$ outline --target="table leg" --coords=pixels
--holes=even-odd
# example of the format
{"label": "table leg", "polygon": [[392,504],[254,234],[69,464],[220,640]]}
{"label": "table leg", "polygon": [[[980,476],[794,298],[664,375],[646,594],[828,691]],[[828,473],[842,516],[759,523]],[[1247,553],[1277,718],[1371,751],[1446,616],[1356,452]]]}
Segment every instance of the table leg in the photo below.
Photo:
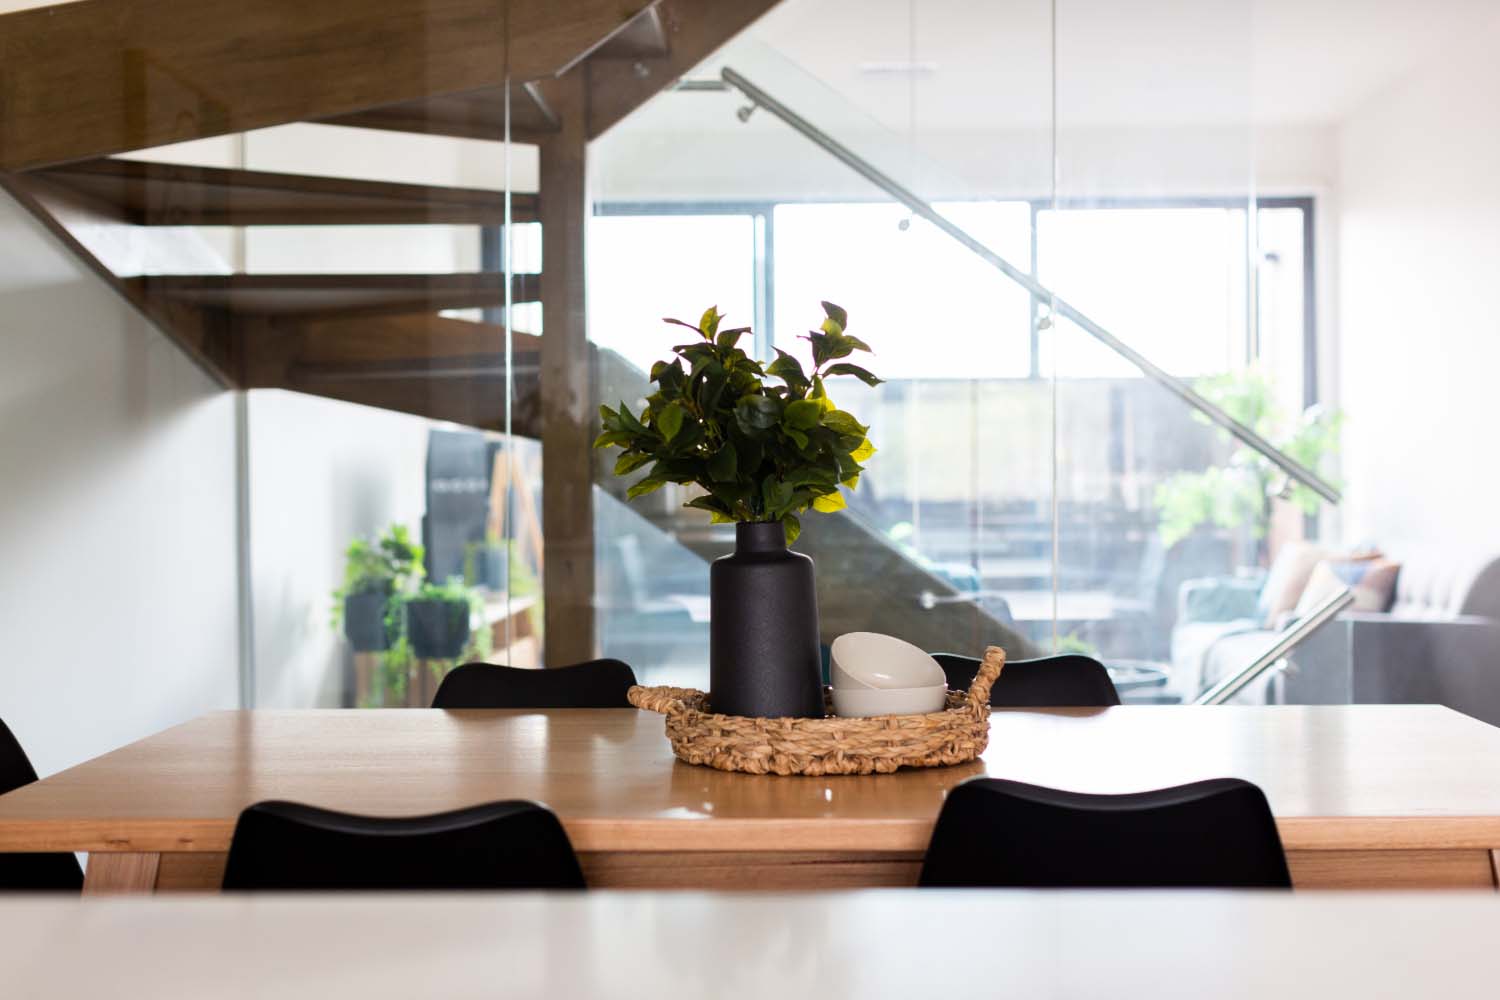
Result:
{"label": "table leg", "polygon": [[83,891],[85,895],[124,893],[154,893],[160,861],[160,853],[90,852]]}

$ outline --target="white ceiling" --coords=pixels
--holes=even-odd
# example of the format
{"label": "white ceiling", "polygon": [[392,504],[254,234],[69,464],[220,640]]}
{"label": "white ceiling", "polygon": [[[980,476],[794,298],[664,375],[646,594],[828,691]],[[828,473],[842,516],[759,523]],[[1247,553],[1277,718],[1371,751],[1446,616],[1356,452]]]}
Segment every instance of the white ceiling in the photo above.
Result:
{"label": "white ceiling", "polygon": [[[1061,127],[1224,123],[1299,124],[1336,122],[1425,62],[1441,57],[1445,42],[1479,31],[1496,33],[1500,43],[1500,3],[1495,0],[1054,0],[858,0],[784,0],[740,42],[730,44],[714,62],[737,65],[755,45],[769,46],[889,127],[904,132],[914,120],[919,130],[1046,126],[1052,122],[1052,73],[1056,45],[1056,122]],[[922,72],[870,72],[860,68],[869,64],[920,63]]]}

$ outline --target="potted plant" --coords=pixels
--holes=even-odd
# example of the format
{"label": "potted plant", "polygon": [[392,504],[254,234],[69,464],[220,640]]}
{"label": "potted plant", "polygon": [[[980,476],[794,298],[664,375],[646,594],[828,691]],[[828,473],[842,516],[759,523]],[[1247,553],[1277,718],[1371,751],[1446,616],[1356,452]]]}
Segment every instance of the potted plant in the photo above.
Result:
{"label": "potted plant", "polygon": [[403,644],[408,666],[407,703],[414,707],[426,707],[430,702],[437,684],[459,656],[481,657],[489,652],[489,631],[487,627],[474,628],[472,623],[483,618],[483,601],[478,591],[466,585],[461,578],[453,577],[441,585],[427,583],[405,601],[405,629]]}
{"label": "potted plant", "polygon": [[344,581],[334,593],[334,626],[340,627],[356,653],[376,652],[388,649],[395,635],[397,623],[391,611],[392,597],[420,579],[423,574],[421,546],[411,541],[404,525],[393,524],[376,540],[356,539],[346,548]]}
{"label": "potted plant", "polygon": [[459,578],[455,577],[440,585],[427,583],[405,602],[406,620],[406,633],[415,656],[420,659],[451,659],[458,656],[469,642],[477,594]]}
{"label": "potted plant", "polygon": [[715,307],[705,311],[697,325],[667,319],[696,333],[694,340],[671,348],[675,358],[655,363],[649,377],[656,387],[639,416],[626,405],[601,407],[602,429],[594,447],[622,447],[613,471],[620,476],[646,470],[626,493],[632,500],[672,483],[697,487],[687,506],[707,511],[714,523],[736,523],[736,552],[715,561],[710,570],[710,684],[713,709],[728,714],[766,717],[823,716],[818,621],[812,559],[787,549],[797,539],[805,511],[836,512],[846,505],[840,487],[855,488],[864,462],[873,452],[865,426],[830,400],[825,380],[833,376],[854,376],[872,387],[882,381],[865,369],[838,360],[871,348],[846,332],[848,317],[844,309],[824,301],[822,327],[809,333],[813,364],[810,372],[783,350],[764,367],[736,345],[749,328],[720,329],[722,318]]}

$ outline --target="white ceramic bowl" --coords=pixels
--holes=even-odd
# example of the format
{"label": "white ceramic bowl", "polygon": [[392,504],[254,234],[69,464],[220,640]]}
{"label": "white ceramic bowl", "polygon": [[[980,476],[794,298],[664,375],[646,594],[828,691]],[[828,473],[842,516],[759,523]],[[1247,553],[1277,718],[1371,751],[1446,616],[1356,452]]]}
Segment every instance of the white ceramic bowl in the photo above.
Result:
{"label": "white ceramic bowl", "polygon": [[946,677],[939,664],[921,648],[895,637],[871,632],[854,632],[841,635],[833,641],[830,651],[830,675],[833,688],[890,690],[897,689],[926,688],[946,684]]}
{"label": "white ceramic bowl", "polygon": [[923,714],[942,710],[946,702],[946,684],[932,686],[898,689],[834,688],[832,694],[835,715],[843,717],[866,717],[890,715]]}

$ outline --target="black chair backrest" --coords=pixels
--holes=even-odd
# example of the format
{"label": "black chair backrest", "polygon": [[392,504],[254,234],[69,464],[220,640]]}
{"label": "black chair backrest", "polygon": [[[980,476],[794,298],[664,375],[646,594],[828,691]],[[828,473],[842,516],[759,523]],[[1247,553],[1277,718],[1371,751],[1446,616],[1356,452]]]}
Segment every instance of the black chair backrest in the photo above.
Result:
{"label": "black chair backrest", "polygon": [[[83,873],[76,857],[70,853],[0,853],[0,891],[80,891],[83,883]],[[37,781],[37,775],[24,751],[4,722],[0,720],[0,795]]]}
{"label": "black chair backrest", "polygon": [[442,709],[625,708],[630,707],[625,693],[637,682],[631,667],[618,659],[599,659],[556,669],[526,669],[482,663],[468,663],[455,668],[443,680],[433,698],[432,707]]}
{"label": "black chair backrest", "polygon": [[[1121,704],[1120,698],[1103,664],[1091,657],[1079,654],[1063,654],[1027,660],[1007,661],[991,691],[990,703],[994,707],[1107,707]],[[957,654],[937,653],[932,654],[944,671],[950,689],[965,690],[971,685],[981,663],[981,659]]]}
{"label": "black chair backrest", "polygon": [[351,815],[295,803],[271,801],[254,804],[241,813],[232,840],[222,884],[225,890],[266,890],[270,891],[583,889],[584,879],[565,831],[551,810],[527,801],[502,801],[424,817],[382,818]]}
{"label": "black chair backrest", "polygon": [[1266,799],[1257,785],[1228,777],[1135,794],[1097,795],[1069,792],[998,779],[977,778],[955,787],[946,798],[924,861],[919,885],[937,887],[1079,888],[1290,888],[1291,882],[1280,839]]}

